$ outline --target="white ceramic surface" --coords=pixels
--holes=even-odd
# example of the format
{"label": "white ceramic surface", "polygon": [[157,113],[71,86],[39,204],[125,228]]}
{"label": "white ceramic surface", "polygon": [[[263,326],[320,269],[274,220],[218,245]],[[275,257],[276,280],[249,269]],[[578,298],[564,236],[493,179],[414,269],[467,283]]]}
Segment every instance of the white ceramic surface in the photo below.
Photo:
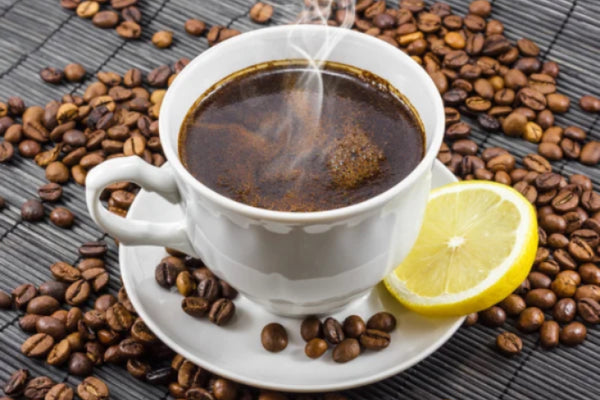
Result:
{"label": "white ceramic surface", "polygon": [[[154,267],[165,254],[164,248],[153,246],[122,246],[120,248],[120,262],[123,281],[129,296],[136,309],[149,327],[168,345],[180,354],[197,364],[225,377],[254,386],[286,391],[304,392],[338,390],[363,385],[380,380],[405,370],[429,355],[444,343],[460,326],[463,318],[438,319],[421,316],[402,307],[387,292],[381,283],[367,295],[357,300],[332,316],[342,319],[351,314],[359,314],[365,319],[374,313],[383,310],[391,312],[397,317],[398,327],[393,333],[390,347],[380,352],[366,352],[347,364],[337,364],[332,361],[330,350],[318,360],[311,360],[303,354],[304,342],[299,334],[300,320],[275,316],[242,296],[235,300],[237,310],[234,319],[225,327],[218,327],[205,319],[195,319],[185,314],[180,307],[182,296],[174,291],[169,292],[156,284],[154,277]],[[141,219],[155,216],[157,208],[161,210],[160,221],[169,221],[182,217],[180,208],[171,205],[159,196],[142,190],[132,205],[128,219]],[[288,331],[289,345],[282,353],[270,354],[261,347],[260,333],[264,325],[276,321],[282,323]],[[432,185],[436,187],[457,180],[446,168],[436,161]]]}
{"label": "white ceramic surface", "polygon": [[[332,311],[365,294],[405,257],[416,239],[421,224],[431,180],[431,169],[444,134],[444,110],[438,91],[426,72],[407,55],[381,40],[352,31],[320,26],[284,26],[263,29],[243,34],[210,49],[196,58],[183,70],[167,92],[161,109],[160,136],[168,164],[159,169],[148,165],[136,157],[110,160],[93,169],[87,176],[87,201],[91,216],[101,227],[127,245],[145,244],[169,246],[200,257],[221,277],[239,289],[247,297],[277,313],[287,315],[302,315]],[[340,35],[336,46],[325,56],[327,60],[348,64],[371,72],[387,80],[408,98],[419,114],[425,127],[427,149],[425,157],[409,176],[387,191],[366,201],[339,209],[309,213],[276,212],[247,206],[220,195],[200,183],[185,169],[178,158],[177,141],[180,126],[188,110],[197,98],[212,85],[235,71],[266,61],[300,58],[305,54],[318,54],[325,36]],[[156,222],[162,211],[158,208],[143,221],[124,220],[104,209],[98,198],[105,185],[123,180],[136,182],[147,190],[154,191],[181,205],[183,211],[181,219],[161,224]],[[290,36],[296,38],[292,47],[288,41]]]}

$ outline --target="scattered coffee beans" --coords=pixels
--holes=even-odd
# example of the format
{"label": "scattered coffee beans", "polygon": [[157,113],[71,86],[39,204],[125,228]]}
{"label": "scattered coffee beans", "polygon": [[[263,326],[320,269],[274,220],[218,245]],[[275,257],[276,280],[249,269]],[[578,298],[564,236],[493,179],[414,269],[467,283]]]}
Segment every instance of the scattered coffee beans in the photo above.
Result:
{"label": "scattered coffee beans", "polygon": [[279,352],[286,348],[288,343],[288,338],[287,333],[285,329],[281,324],[275,323],[270,323],[264,327],[261,333],[261,342],[263,346],[267,351],[274,352]]}

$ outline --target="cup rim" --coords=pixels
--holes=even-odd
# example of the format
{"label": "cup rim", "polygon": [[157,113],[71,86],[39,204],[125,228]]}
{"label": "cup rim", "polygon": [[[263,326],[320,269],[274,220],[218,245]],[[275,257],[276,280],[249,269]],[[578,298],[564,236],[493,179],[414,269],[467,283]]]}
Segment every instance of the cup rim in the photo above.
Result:
{"label": "cup rim", "polygon": [[432,135],[431,143],[419,164],[404,178],[386,191],[358,203],[335,209],[310,212],[296,212],[271,210],[252,206],[239,202],[217,192],[205,185],[197,179],[183,166],[177,151],[177,143],[173,143],[168,132],[170,121],[169,109],[177,102],[177,93],[180,87],[184,86],[187,80],[195,71],[198,66],[215,53],[223,51],[239,42],[254,40],[266,35],[286,35],[292,30],[304,31],[306,33],[314,33],[327,30],[338,30],[344,28],[318,25],[285,25],[259,29],[241,34],[205,51],[194,58],[178,76],[167,91],[161,106],[159,124],[160,137],[164,152],[169,164],[183,180],[206,198],[226,209],[250,218],[283,223],[319,223],[347,218],[373,210],[383,205],[395,196],[409,187],[432,166],[443,140],[445,115],[442,99],[437,88],[425,70],[405,53],[383,40],[345,28],[345,34],[353,36],[353,40],[361,40],[374,47],[380,47],[381,51],[396,52],[396,56],[406,59],[409,70],[421,83],[431,98],[433,113],[438,122]]}

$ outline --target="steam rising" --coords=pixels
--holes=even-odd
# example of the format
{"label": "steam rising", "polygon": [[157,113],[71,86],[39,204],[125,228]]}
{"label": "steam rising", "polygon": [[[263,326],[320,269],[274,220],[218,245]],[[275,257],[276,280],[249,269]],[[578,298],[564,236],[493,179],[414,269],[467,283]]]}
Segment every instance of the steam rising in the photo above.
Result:
{"label": "steam rising", "polygon": [[[342,29],[325,30],[321,45],[312,53],[307,52],[302,44],[308,39],[303,31],[291,31],[287,38],[289,45],[301,59],[307,60],[307,70],[294,82],[286,103],[282,105],[276,118],[277,127],[273,127],[272,121],[265,121],[260,133],[272,139],[276,145],[270,149],[275,151],[267,165],[258,174],[263,181],[294,181],[294,188],[300,188],[310,177],[305,173],[307,163],[325,163],[330,139],[323,135],[320,128],[324,89],[322,71],[324,64],[333,50],[347,33]],[[334,0],[304,0],[304,8],[299,17],[297,24],[316,24],[326,26],[334,11],[340,28],[350,29],[354,25],[355,15],[355,0],[338,0],[334,10]],[[298,129],[291,129],[295,124],[302,124],[303,128],[300,135]]]}

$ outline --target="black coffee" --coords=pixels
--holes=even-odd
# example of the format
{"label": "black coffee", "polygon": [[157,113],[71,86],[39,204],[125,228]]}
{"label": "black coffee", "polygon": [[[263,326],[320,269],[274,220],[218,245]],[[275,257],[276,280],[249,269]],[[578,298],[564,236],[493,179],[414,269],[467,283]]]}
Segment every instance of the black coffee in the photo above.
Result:
{"label": "black coffee", "polygon": [[261,64],[229,76],[207,91],[191,108],[182,126],[179,139],[180,156],[187,169],[201,182],[222,195],[252,206],[281,211],[317,211],[339,208],[366,200],[389,189],[410,173],[423,157],[425,145],[423,128],[416,114],[399,93],[385,81],[367,72],[340,64],[328,63],[322,66],[320,75],[305,62],[289,61]]}

